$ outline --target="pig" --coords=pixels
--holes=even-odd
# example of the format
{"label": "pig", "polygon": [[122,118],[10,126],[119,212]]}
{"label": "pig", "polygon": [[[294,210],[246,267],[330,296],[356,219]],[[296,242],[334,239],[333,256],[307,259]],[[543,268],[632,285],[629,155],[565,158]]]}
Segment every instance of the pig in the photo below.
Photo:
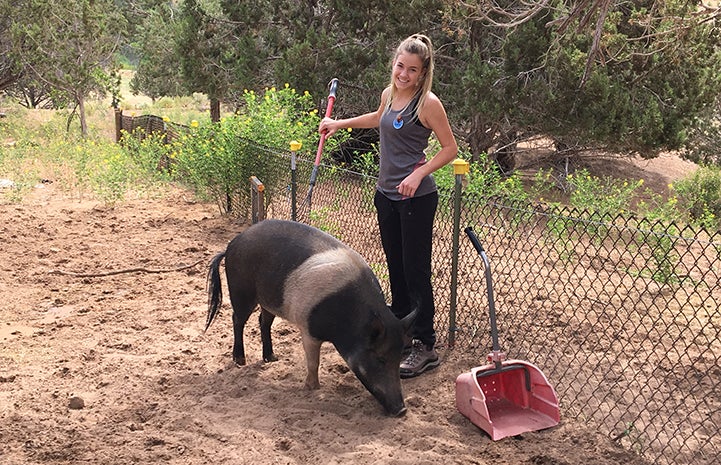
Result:
{"label": "pig", "polygon": [[230,241],[226,249],[211,260],[208,273],[208,310],[206,332],[218,313],[222,300],[219,266],[224,258],[228,289],[233,310],[233,327],[234,333],[233,360],[238,366],[246,364],[243,335],[245,323],[258,304],[260,308],[260,327],[263,361],[268,362],[277,361],[271,341],[271,326],[276,315],[296,325],[300,330],[307,368],[305,387],[312,390],[320,387],[318,374],[321,344],[326,341],[332,343],[355,375],[391,416],[402,416],[406,411],[400,380],[399,367],[404,346],[408,344],[415,312],[399,320],[388,307],[378,280],[365,260],[354,250],[334,237],[314,227],[293,221],[267,219],[253,225]]}

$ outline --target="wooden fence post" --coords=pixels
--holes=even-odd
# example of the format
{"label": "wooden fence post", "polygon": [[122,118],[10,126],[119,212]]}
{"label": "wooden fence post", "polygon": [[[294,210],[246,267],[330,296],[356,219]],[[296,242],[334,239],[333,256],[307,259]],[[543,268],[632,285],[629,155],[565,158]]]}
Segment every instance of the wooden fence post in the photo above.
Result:
{"label": "wooden fence post", "polygon": [[250,180],[251,184],[251,196],[252,210],[251,215],[252,225],[265,219],[264,192],[264,186],[260,180],[255,176],[251,176]]}
{"label": "wooden fence post", "polygon": [[122,110],[118,108],[114,108],[115,130],[115,136],[116,142],[119,142],[121,138],[122,134]]}

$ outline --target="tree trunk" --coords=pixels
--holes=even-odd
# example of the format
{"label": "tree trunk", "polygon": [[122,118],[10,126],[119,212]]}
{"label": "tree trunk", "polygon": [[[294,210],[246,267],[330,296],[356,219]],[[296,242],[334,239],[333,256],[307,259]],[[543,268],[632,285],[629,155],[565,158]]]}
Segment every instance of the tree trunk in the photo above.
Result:
{"label": "tree trunk", "polygon": [[496,130],[489,130],[489,122],[482,119],[481,115],[474,115],[471,120],[471,124],[466,138],[470,150],[473,155],[472,161],[477,161],[477,155],[481,153],[487,152],[490,147],[494,144],[496,136]]}
{"label": "tree trunk", "polygon": [[515,168],[516,163],[515,156],[517,149],[517,133],[514,129],[509,131],[502,131],[498,139],[496,150],[491,154],[491,158],[494,159],[503,175],[510,175]]}
{"label": "tree trunk", "polygon": [[210,117],[212,122],[216,123],[220,121],[220,101],[216,98],[211,98],[210,101]]}
{"label": "tree trunk", "polygon": [[84,97],[80,95],[77,99],[79,115],[81,128],[81,132],[83,139],[87,137],[88,133],[87,122],[84,101]]}

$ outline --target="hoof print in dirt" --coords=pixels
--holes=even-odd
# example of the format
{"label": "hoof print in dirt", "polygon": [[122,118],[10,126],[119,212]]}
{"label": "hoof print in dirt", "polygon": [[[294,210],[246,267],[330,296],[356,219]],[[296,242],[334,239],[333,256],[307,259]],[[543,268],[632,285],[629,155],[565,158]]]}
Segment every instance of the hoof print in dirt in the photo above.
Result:
{"label": "hoof print in dirt", "polygon": [[80,397],[74,396],[69,399],[68,406],[69,410],[80,410],[84,408],[85,407],[85,403],[83,399]]}

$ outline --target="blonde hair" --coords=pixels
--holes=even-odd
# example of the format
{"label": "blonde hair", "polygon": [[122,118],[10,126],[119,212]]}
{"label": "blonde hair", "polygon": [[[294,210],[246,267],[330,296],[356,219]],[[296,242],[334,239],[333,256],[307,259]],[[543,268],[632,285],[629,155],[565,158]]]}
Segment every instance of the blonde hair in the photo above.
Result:
{"label": "blonde hair", "polygon": [[[418,103],[414,109],[412,116],[412,121],[417,120],[420,111],[432,87],[434,65],[433,54],[433,47],[430,38],[422,34],[413,34],[402,41],[397,48],[394,55],[393,64],[400,53],[407,53],[417,55],[421,59],[422,65],[422,74],[420,80],[420,95]],[[393,71],[391,71],[390,90],[390,95],[386,103],[385,112],[389,110],[396,95],[396,87],[395,82],[392,76]]]}

